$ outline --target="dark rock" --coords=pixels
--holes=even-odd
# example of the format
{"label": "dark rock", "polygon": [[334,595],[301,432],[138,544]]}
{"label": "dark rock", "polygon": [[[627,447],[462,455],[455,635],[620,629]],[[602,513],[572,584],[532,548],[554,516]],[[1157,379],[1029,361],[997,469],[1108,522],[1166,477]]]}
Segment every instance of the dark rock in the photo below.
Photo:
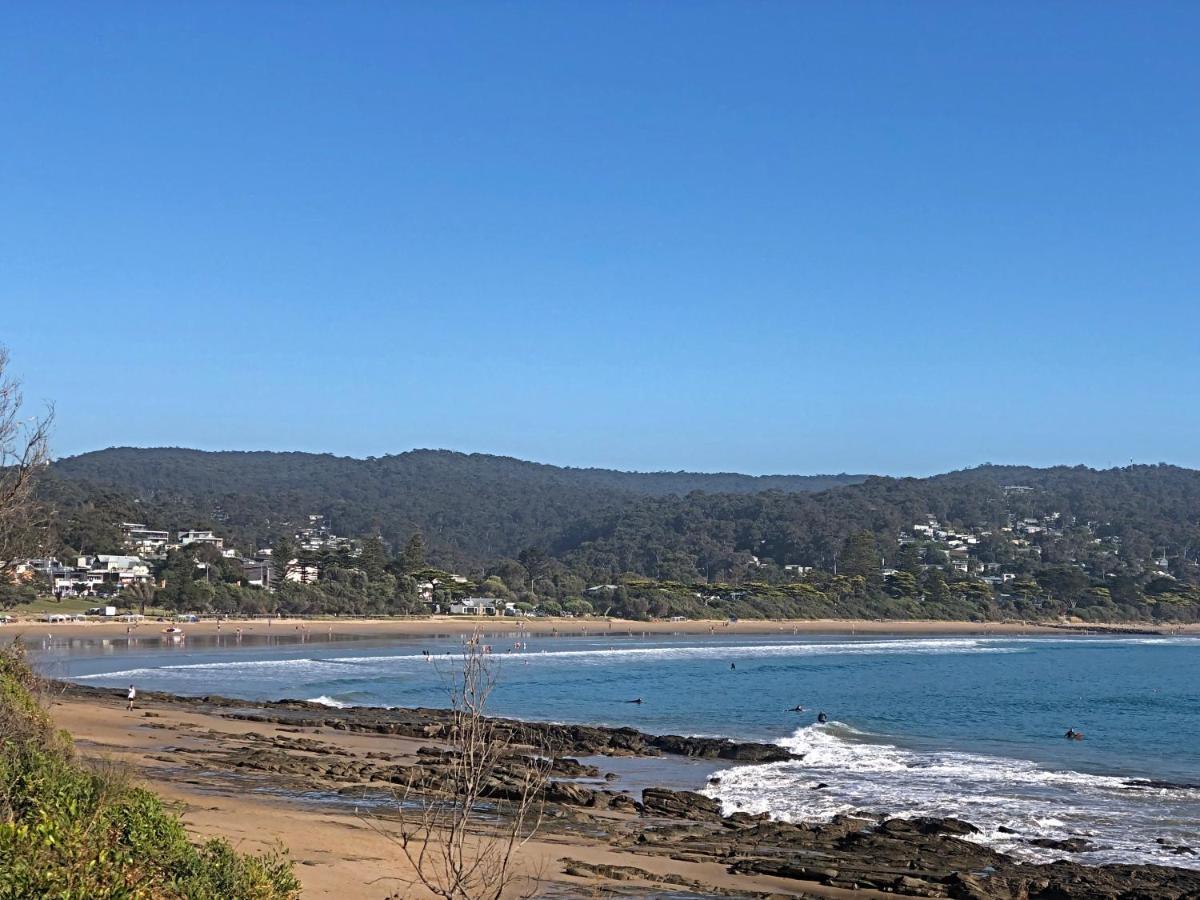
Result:
{"label": "dark rock", "polygon": [[[544,793],[547,801],[558,803],[563,803],[580,806],[596,806],[595,796],[596,792],[576,784],[561,782],[551,782],[546,785]],[[607,806],[607,802],[601,805]]]}
{"label": "dark rock", "polygon": [[979,829],[970,823],[951,817],[919,817],[909,820],[922,835],[939,834],[962,835],[979,833]]}
{"label": "dark rock", "polygon": [[1147,779],[1135,779],[1123,782],[1123,786],[1149,789],[1172,790],[1200,790],[1200,783],[1171,782],[1167,781]]}
{"label": "dark rock", "polygon": [[706,758],[715,758],[745,762],[766,763],[801,759],[802,757],[776,745],[747,742],[736,742],[724,739],[664,735],[651,737],[649,741],[650,745],[661,751],[686,756]]}
{"label": "dark rock", "polygon": [[693,821],[720,822],[722,817],[720,802],[691,791],[674,791],[662,788],[646,788],[642,793],[643,815],[685,819]]}
{"label": "dark rock", "polygon": [[725,821],[739,826],[748,825],[769,820],[769,814],[763,813],[756,815],[738,811],[725,818]]}
{"label": "dark rock", "polygon": [[1026,840],[1030,845],[1048,849],[1060,850],[1075,853],[1096,849],[1093,843],[1083,838],[1075,837],[1066,839],[1038,838]]}
{"label": "dark rock", "polygon": [[643,806],[631,797],[625,794],[616,794],[609,799],[609,807],[614,810],[634,812],[640,813]]}
{"label": "dark rock", "polygon": [[992,900],[999,895],[993,893],[993,889],[997,885],[990,885],[977,876],[954,871],[945,882],[949,896],[958,900]]}

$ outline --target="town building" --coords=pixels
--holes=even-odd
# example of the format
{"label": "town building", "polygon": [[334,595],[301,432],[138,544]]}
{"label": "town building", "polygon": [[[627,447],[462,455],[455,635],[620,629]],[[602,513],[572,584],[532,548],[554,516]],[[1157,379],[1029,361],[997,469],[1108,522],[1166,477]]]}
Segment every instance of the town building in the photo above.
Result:
{"label": "town building", "polygon": [[216,547],[219,549],[224,547],[224,539],[215,535],[212,530],[182,530],[177,533],[177,543],[181,546],[186,546],[197,543],[208,544]]}
{"label": "town building", "polygon": [[170,540],[170,535],[168,531],[151,529],[141,523],[121,523],[120,526],[124,547],[129,550],[134,550],[140,554],[157,555],[165,553]]}

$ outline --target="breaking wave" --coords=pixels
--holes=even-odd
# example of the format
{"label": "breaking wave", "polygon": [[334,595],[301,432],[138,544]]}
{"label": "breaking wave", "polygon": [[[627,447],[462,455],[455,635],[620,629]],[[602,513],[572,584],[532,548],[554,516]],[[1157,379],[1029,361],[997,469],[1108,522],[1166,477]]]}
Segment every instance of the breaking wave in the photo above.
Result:
{"label": "breaking wave", "polygon": [[[777,743],[805,757],[799,761],[740,767],[720,772],[704,793],[721,801],[725,811],[765,812],[787,821],[824,821],[838,814],[955,816],[981,828],[972,839],[1024,858],[1045,862],[1067,856],[1089,863],[1156,863],[1200,868],[1200,859],[1174,854],[1170,847],[1200,843],[1200,825],[1197,820],[1200,789],[1136,789],[1125,778],[1045,769],[1030,761],[961,752],[909,750],[835,722],[804,727]],[[1029,846],[1027,839],[1083,837],[1095,844],[1095,850],[1074,854]]]}
{"label": "breaking wave", "polygon": [[[723,659],[753,657],[770,658],[839,655],[1010,653],[1022,653],[1022,648],[998,645],[986,639],[960,639],[920,639],[728,645],[724,644],[634,647],[622,646],[575,650],[525,650],[510,652],[499,642],[494,647],[497,658],[522,660],[571,661],[577,664],[606,663],[623,658],[634,658],[644,661]],[[348,671],[368,669],[373,676],[410,670],[414,664],[430,662],[431,658],[415,653],[331,658],[294,658],[173,664],[73,676],[72,681],[142,679],[166,675],[186,681],[203,680],[208,673],[225,678],[235,675],[250,677],[285,677],[307,680],[346,676]],[[434,662],[444,657],[433,656]]]}
{"label": "breaking wave", "polygon": [[354,704],[344,702],[333,697],[323,695],[318,697],[308,698],[307,702],[314,703],[338,709],[344,709],[352,707]]}

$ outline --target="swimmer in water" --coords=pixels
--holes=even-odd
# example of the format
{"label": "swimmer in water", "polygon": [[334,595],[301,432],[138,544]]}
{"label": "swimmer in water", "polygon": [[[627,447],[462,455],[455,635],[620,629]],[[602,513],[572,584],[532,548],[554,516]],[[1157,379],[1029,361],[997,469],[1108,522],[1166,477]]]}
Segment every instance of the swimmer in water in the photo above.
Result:
{"label": "swimmer in water", "polygon": [[627,701],[625,702],[635,704],[639,704],[639,705],[643,703],[643,699],[639,697],[635,699]]}
{"label": "swimmer in water", "polygon": [[817,722],[822,724],[828,722],[828,716],[824,712],[820,712],[817,717]]}
{"label": "swimmer in water", "polygon": [[787,711],[794,712],[804,712],[804,707],[798,704]]}

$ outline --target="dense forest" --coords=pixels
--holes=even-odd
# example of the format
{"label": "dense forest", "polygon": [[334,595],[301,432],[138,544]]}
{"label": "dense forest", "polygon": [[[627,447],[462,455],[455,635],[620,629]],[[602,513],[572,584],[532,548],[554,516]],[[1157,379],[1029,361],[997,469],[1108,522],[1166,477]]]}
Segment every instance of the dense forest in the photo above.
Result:
{"label": "dense forest", "polygon": [[[337,532],[349,535],[379,534],[389,543],[400,544],[414,531],[422,531],[434,557],[448,566],[479,565],[500,557],[513,556],[527,547],[558,542],[574,523],[620,512],[644,498],[686,494],[693,491],[746,494],[763,491],[808,492],[862,481],[866,476],[751,476],[731,474],[643,473],[563,468],[491,455],[422,450],[376,458],[360,459],[303,453],[209,452],[171,448],[157,449],[114,448],[55,461],[47,490],[65,510],[98,503],[156,527],[173,529],[203,525],[219,527],[242,546],[266,546],[292,523],[303,522],[310,513],[323,514]],[[67,537],[85,543],[86,534]]]}
{"label": "dense forest", "polygon": [[[209,453],[188,450],[120,448],[57,461],[43,485],[43,497],[54,510],[57,541],[64,552],[114,550],[117,522],[132,519],[159,528],[212,527],[244,551],[277,545],[311,514],[321,514],[341,536],[372,540],[373,579],[353,557],[325,561],[321,586],[292,586],[271,602],[292,604],[292,612],[334,607],[348,611],[416,611],[415,573],[429,566],[470,576],[466,588],[438,587],[443,594],[479,592],[549,609],[606,610],[629,615],[825,615],[999,617],[1074,614],[1084,618],[1190,620],[1200,617],[1200,472],[1164,465],[1098,470],[1081,467],[1033,468],[989,465],[927,478],[714,475],[567,469],[484,455],[421,451],[363,460],[299,453]],[[420,559],[402,560],[415,535],[421,537]]]}

